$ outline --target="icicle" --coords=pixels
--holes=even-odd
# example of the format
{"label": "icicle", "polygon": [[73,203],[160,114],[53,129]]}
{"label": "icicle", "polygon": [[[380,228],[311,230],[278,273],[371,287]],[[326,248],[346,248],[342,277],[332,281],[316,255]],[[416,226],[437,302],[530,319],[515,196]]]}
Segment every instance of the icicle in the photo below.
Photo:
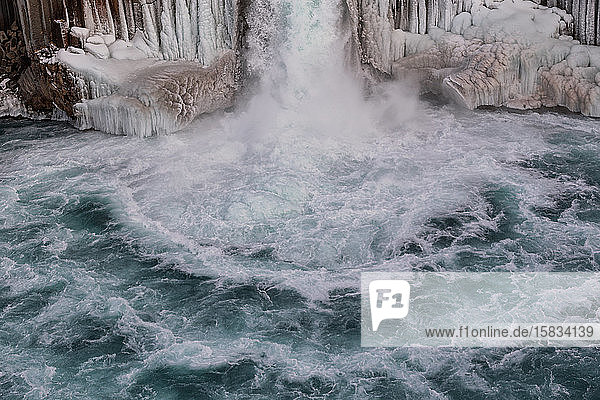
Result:
{"label": "icicle", "polygon": [[90,4],[90,0],[83,0],[84,23],[84,27],[93,31],[95,30],[95,26],[93,14],[92,9],[92,5]]}
{"label": "icicle", "polygon": [[225,34],[225,24],[224,17],[223,0],[212,0],[211,8],[212,12],[214,26],[215,32],[215,44],[214,42],[215,55],[214,57],[220,53],[223,49],[225,40],[224,38]]}
{"label": "icicle", "polygon": [[582,42],[583,43],[587,43],[586,38],[586,16],[587,0],[579,0],[578,23],[578,30],[580,38]]}
{"label": "icicle", "polygon": [[579,37],[581,32],[579,24],[580,19],[579,16],[580,1],[587,1],[585,0],[573,0],[572,9],[573,7],[572,13],[575,18],[575,21],[573,25],[573,32],[575,37]]}
{"label": "icicle", "polygon": [[233,49],[235,45],[234,42],[236,34],[235,22],[237,18],[237,13],[235,0],[224,0],[224,18],[225,22],[226,34],[225,46]]}
{"label": "icicle", "polygon": [[[198,43],[198,58],[204,65],[208,65],[215,59],[218,54],[217,50],[221,47],[218,45],[217,30],[215,16],[213,13],[213,6],[215,6],[211,0],[198,0],[198,22],[199,26]],[[221,11],[217,3],[216,11]]]}
{"label": "icicle", "polygon": [[453,7],[452,0],[439,0],[440,2],[439,8],[440,14],[439,27],[446,31],[450,31],[451,24],[453,17]]}
{"label": "icicle", "polygon": [[118,0],[119,24],[118,22],[119,27],[118,32],[115,32],[115,35],[119,38],[129,42],[129,34],[125,12],[125,8],[123,0]]}
{"label": "icicle", "polygon": [[132,4],[131,0],[124,0],[125,2],[125,12],[128,30],[129,36],[129,40],[133,38],[134,35],[137,31],[137,27],[135,22],[133,5]]}
{"label": "icicle", "polygon": [[144,31],[151,47],[153,51],[158,52],[160,48],[160,43],[159,39],[158,30],[156,24],[157,19],[156,18],[155,11],[150,4],[145,2],[141,4],[143,19]]}
{"label": "icicle", "polygon": [[425,34],[427,29],[427,15],[426,0],[418,0],[418,21],[419,19],[418,28],[418,33],[423,34]]}
{"label": "icicle", "polygon": [[473,5],[473,0],[465,0],[463,6],[463,11],[467,12],[471,12],[471,9]]}
{"label": "icicle", "polygon": [[596,24],[597,0],[587,0],[586,15],[585,14],[586,26],[585,32],[586,40],[586,44],[595,44],[595,36],[597,27]]}
{"label": "icicle", "polygon": [[431,32],[431,28],[435,26],[435,17],[434,4],[434,0],[427,0],[426,6],[427,8],[427,24],[426,22],[427,28],[427,32]]}
{"label": "icicle", "polygon": [[386,0],[375,0],[375,1],[377,4],[377,11],[379,15],[380,16],[384,17],[387,11],[387,4]]}
{"label": "icicle", "polygon": [[596,32],[595,45],[596,45],[600,46],[600,10],[600,6],[596,7],[599,8],[597,11],[596,28]]}
{"label": "icicle", "polygon": [[190,17],[191,31],[192,43],[189,44],[193,47],[194,58],[198,60],[197,44],[199,39],[198,37],[199,33],[198,8],[198,0],[190,0],[190,7],[189,5]]}
{"label": "icicle", "polygon": [[174,10],[172,8],[172,4],[171,0],[162,0],[163,7],[160,22],[161,22],[160,43],[160,48],[164,58],[166,59],[173,60],[179,58],[179,49],[177,41],[173,19]]}
{"label": "icicle", "polygon": [[414,0],[409,1],[409,31],[413,33],[418,33],[418,2]]}
{"label": "icicle", "polygon": [[106,11],[108,26],[103,27],[103,33],[109,33],[116,34],[116,30],[114,22],[114,18],[113,18],[110,5],[108,0],[106,0],[105,3]]}
{"label": "icicle", "polygon": [[410,31],[409,13],[410,5],[409,0],[400,0],[400,4],[401,6],[399,11],[400,15],[400,20],[399,27],[404,31]]}
{"label": "icicle", "polygon": [[190,11],[185,0],[176,0],[175,15],[176,38],[177,36],[180,57],[189,60],[195,59],[195,51],[191,30],[191,24]]}
{"label": "icicle", "polygon": [[433,26],[438,28],[439,24],[440,2],[442,0],[433,0],[433,7],[431,11],[431,12],[433,15],[434,22]]}

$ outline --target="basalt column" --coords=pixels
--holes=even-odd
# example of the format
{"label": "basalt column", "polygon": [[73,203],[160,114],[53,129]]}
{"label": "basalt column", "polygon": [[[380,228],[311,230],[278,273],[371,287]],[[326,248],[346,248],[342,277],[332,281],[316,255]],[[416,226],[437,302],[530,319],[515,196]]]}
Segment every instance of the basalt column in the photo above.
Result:
{"label": "basalt column", "polygon": [[25,49],[25,44],[19,22],[18,13],[14,0],[0,0],[0,82],[9,77],[10,82],[15,82],[27,64],[27,57]]}

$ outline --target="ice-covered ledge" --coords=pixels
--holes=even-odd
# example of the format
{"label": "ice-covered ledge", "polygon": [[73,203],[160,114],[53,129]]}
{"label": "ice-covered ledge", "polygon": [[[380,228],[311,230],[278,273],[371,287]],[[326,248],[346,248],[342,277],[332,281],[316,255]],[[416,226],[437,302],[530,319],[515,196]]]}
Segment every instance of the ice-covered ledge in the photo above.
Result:
{"label": "ice-covered ledge", "polygon": [[102,59],[86,53],[80,54],[60,49],[56,59],[73,73],[80,88],[84,100],[74,106],[76,124],[82,129],[96,129],[107,133],[145,137],[166,134],[182,129],[200,114],[211,112],[231,106],[236,89],[236,59],[233,51],[225,51],[210,66],[205,67],[197,62],[184,60],[168,61],[153,59],[121,60],[112,58]]}
{"label": "ice-covered ledge", "polygon": [[[384,5],[366,7],[363,3],[362,51],[363,60],[399,79],[411,78],[420,82],[424,91],[441,93],[470,109],[485,105],[524,109],[559,106],[590,116],[600,117],[600,47],[580,45],[572,36],[574,20],[567,12],[555,7],[550,8],[522,0],[484,1],[461,2],[463,8],[468,9],[450,18],[453,11],[448,9],[448,4],[427,14],[427,20],[418,13],[413,31],[427,31],[427,34],[410,33],[394,27],[393,22],[387,18]],[[390,2],[389,10],[394,11]]]}
{"label": "ice-covered ledge", "polygon": [[[0,115],[15,115],[73,120],[81,129],[91,128],[110,133],[149,136],[171,133],[184,127],[198,115],[227,107],[232,103],[239,76],[239,57],[243,36],[244,4],[239,0],[201,1],[159,0],[94,1],[8,0],[4,3],[13,18],[9,32],[0,31]],[[17,45],[13,45],[14,40],[3,40],[19,37]]]}

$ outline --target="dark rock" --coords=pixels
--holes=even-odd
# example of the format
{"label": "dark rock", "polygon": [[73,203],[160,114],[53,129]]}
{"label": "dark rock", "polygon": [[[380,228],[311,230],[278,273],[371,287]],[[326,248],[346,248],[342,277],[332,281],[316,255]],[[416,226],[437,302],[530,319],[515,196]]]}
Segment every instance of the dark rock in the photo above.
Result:
{"label": "dark rock", "polygon": [[38,57],[32,61],[30,66],[23,72],[18,80],[19,93],[25,105],[33,110],[51,113],[55,107],[65,111],[68,116],[73,117],[73,105],[81,101],[82,97],[81,91],[77,85],[75,80],[66,67],[58,63],[49,63],[43,62]]}

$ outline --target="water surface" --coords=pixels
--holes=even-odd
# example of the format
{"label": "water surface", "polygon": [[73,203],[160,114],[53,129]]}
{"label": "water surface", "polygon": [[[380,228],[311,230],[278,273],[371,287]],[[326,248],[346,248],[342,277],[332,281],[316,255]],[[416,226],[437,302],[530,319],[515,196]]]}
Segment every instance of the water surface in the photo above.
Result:
{"label": "water surface", "polygon": [[213,116],[176,135],[145,140],[78,131],[63,123],[0,120],[0,394],[3,399],[37,398],[110,399],[260,399],[279,398],[506,399],[599,398],[599,353],[593,349],[368,349],[360,347],[359,272],[370,270],[567,271],[600,270],[600,133],[597,121],[563,114],[457,110],[448,106],[417,103],[417,117],[403,119],[401,124],[361,133],[280,119],[267,126],[248,122],[243,113]]}

